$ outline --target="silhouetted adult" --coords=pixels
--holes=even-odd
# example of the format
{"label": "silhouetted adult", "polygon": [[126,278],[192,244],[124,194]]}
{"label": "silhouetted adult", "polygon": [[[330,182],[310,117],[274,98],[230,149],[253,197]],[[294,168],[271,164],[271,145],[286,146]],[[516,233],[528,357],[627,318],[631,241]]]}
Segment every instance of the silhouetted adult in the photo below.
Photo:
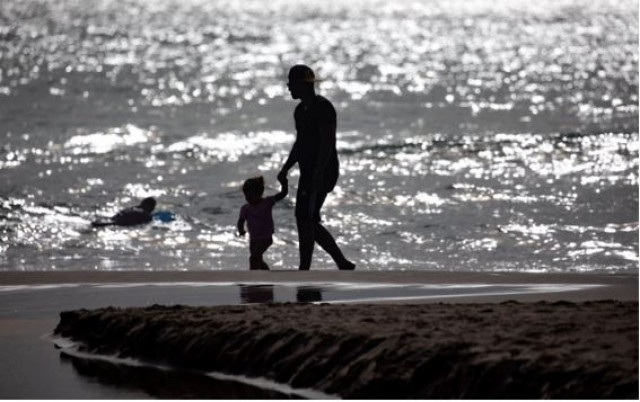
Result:
{"label": "silhouetted adult", "polygon": [[278,179],[286,179],[289,170],[297,163],[300,171],[296,201],[295,213],[299,236],[300,270],[309,270],[315,242],[319,244],[333,259],[340,270],[354,270],[356,265],[346,259],[333,237],[321,223],[320,211],[327,196],[335,187],[339,174],[339,162],[336,149],[336,132],[337,122],[335,109],[329,100],[316,94],[314,84],[317,80],[312,69],[305,65],[294,65],[289,72],[287,85],[292,97],[301,101],[295,109],[294,117],[297,134],[296,140],[287,159],[278,175]]}
{"label": "silhouetted adult", "polygon": [[92,227],[98,227],[114,225],[119,226],[132,226],[151,222],[153,218],[152,213],[156,205],[156,200],[152,197],[147,197],[141,201],[141,202],[138,206],[127,208],[118,212],[116,215],[105,221],[96,221],[92,222]]}

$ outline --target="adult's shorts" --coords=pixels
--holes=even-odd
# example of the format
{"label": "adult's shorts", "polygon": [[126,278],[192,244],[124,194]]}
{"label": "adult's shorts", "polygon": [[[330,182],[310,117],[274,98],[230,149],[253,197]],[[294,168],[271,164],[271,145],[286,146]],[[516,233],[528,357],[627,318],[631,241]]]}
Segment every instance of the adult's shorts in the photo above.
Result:
{"label": "adult's shorts", "polygon": [[297,193],[296,199],[295,216],[298,221],[310,221],[316,223],[321,223],[321,217],[320,212],[328,193],[322,191],[299,189]]}

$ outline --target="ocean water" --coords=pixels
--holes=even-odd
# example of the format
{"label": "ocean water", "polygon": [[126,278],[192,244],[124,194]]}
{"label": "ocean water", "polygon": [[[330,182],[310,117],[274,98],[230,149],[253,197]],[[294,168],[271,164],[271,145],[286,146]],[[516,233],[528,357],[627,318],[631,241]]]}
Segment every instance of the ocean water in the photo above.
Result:
{"label": "ocean water", "polygon": [[[304,61],[324,80],[317,88],[337,109],[341,180],[324,207],[324,222],[359,270],[597,271],[638,272],[638,1],[514,0],[421,0],[394,2],[374,0],[273,1],[170,0],[3,0],[0,4],[0,270],[187,270],[248,269],[248,243],[235,235],[235,222],[244,200],[240,187],[244,179],[262,173],[270,195],[278,190],[275,177],[294,140],[293,110],[296,105],[285,88],[288,67]],[[298,170],[290,173],[290,197],[275,207],[276,237],[265,259],[275,269],[297,268],[297,237],[293,209]],[[174,211],[178,219],[134,228],[90,228],[90,221],[109,216],[149,195],[158,198],[158,209]],[[323,251],[316,251],[312,269],[336,269]]]}

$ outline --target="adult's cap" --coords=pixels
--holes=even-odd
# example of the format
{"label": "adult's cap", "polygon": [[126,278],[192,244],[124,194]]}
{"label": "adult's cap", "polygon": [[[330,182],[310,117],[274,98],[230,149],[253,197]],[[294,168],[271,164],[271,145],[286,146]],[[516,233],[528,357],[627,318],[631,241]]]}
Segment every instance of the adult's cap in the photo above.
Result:
{"label": "adult's cap", "polygon": [[296,65],[291,68],[289,72],[289,76],[288,76],[290,80],[297,80],[310,83],[320,82],[323,79],[316,78],[315,74],[311,68],[305,65]]}

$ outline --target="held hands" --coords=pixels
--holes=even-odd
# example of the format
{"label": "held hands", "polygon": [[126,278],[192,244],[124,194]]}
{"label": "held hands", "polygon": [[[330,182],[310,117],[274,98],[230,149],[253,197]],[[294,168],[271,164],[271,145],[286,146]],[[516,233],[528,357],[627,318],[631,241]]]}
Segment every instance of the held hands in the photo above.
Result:
{"label": "held hands", "polygon": [[281,189],[279,193],[275,195],[275,201],[279,201],[283,199],[287,196],[288,192],[288,184],[287,175],[286,171],[282,171],[277,175],[278,180],[281,184]]}

